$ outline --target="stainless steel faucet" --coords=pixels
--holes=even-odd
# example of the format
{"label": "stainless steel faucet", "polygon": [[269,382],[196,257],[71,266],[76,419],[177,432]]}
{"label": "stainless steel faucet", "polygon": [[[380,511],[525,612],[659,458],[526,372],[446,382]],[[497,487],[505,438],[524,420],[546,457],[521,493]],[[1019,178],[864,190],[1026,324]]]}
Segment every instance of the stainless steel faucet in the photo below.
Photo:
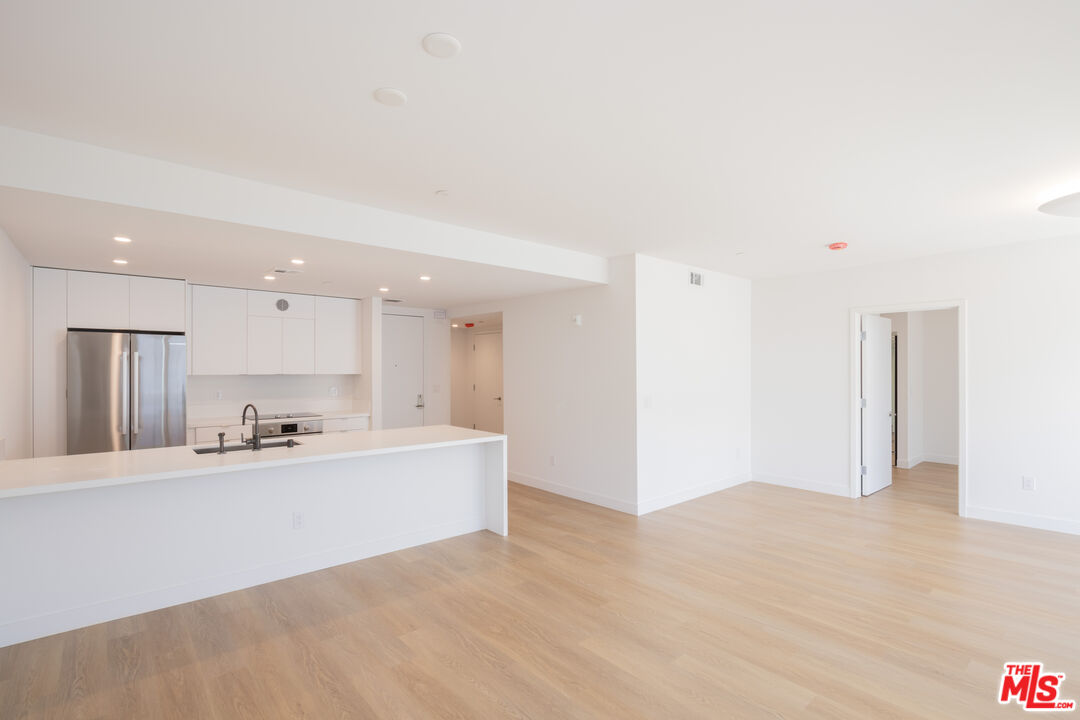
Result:
{"label": "stainless steel faucet", "polygon": [[253,451],[261,450],[261,440],[259,418],[258,412],[254,405],[249,403],[244,407],[242,417],[242,425],[246,425],[247,419],[247,412],[250,407],[254,416],[254,424],[252,440]]}

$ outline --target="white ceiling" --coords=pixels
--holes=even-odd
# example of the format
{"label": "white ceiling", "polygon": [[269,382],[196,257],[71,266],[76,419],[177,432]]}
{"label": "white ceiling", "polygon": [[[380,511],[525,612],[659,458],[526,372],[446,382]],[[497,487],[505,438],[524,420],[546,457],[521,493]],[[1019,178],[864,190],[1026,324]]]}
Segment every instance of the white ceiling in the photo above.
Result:
{"label": "white ceiling", "polygon": [[[0,224],[31,265],[185,279],[195,283],[358,298],[375,295],[403,300],[409,306],[442,308],[585,286],[589,283],[549,275],[241,225],[10,188],[0,187]],[[298,269],[290,263],[294,257],[305,260],[299,272],[268,281],[262,277],[276,268]],[[130,244],[119,244],[112,239],[119,234],[133,239]],[[128,265],[114,265],[113,258],[128,259]],[[428,282],[418,280],[423,273],[433,278]],[[389,287],[390,293],[379,293],[379,287]]]}
{"label": "white ceiling", "polygon": [[[548,0],[529,3],[483,0],[265,2],[261,0],[191,0],[187,2],[7,0],[0,7],[0,123],[605,256],[636,251],[752,277],[799,272],[1080,232],[1080,220],[1040,215],[1035,206],[1080,187],[1080,94],[1074,91],[1080,59],[1080,4],[1072,0],[913,0],[725,1]],[[423,53],[419,40],[433,30],[454,33],[464,45],[460,57],[441,61]],[[410,98],[405,107],[387,108],[370,99],[373,88],[399,86]],[[838,239],[851,243],[842,254],[822,249]]]}

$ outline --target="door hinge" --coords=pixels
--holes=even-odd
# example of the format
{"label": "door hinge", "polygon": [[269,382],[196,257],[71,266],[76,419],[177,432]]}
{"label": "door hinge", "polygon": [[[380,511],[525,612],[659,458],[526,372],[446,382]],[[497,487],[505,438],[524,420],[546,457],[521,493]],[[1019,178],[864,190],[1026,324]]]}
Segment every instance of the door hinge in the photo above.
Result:
{"label": "door hinge", "polygon": [[859,340],[864,343],[867,339],[867,331],[860,331],[859,336]]}
{"label": "door hinge", "polygon": [[863,409],[867,408],[867,402],[866,398],[860,398],[859,401],[859,408]]}
{"label": "door hinge", "polygon": [[868,468],[865,464],[860,467],[860,476],[864,476],[868,475]]}

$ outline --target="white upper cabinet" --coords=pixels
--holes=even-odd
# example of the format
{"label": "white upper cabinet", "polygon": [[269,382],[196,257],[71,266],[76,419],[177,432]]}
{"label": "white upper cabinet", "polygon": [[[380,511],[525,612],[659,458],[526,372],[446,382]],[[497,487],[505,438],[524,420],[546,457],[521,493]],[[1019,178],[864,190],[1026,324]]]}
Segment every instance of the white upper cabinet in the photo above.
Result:
{"label": "white upper cabinet", "polygon": [[283,341],[282,348],[282,372],[286,374],[313,374],[315,370],[315,320],[308,318],[283,318],[281,322],[283,327],[282,334]]}
{"label": "white upper cabinet", "polygon": [[315,315],[315,296],[286,293],[277,293],[262,291],[248,291],[248,314],[254,316],[300,318],[312,319]]}
{"label": "white upper cabinet", "polygon": [[[67,274],[67,327],[73,328],[123,330],[131,329],[130,320],[130,284],[128,275],[70,271]],[[181,313],[184,305],[181,300]]]}
{"label": "white upper cabinet", "polygon": [[242,374],[247,373],[248,327],[247,307],[248,293],[244,290],[207,286],[192,286],[192,358],[191,373],[195,375],[219,375]]}
{"label": "white upper cabinet", "polygon": [[185,332],[185,294],[186,282],[179,280],[134,276],[130,278],[130,329],[149,332]]}
{"label": "white upper cabinet", "polygon": [[278,318],[255,316],[248,316],[247,321],[247,374],[282,374],[282,361],[283,333],[282,320]]}
{"label": "white upper cabinet", "polygon": [[358,300],[324,297],[315,297],[315,374],[362,374],[360,341],[361,335],[360,323],[361,319],[360,304]]}

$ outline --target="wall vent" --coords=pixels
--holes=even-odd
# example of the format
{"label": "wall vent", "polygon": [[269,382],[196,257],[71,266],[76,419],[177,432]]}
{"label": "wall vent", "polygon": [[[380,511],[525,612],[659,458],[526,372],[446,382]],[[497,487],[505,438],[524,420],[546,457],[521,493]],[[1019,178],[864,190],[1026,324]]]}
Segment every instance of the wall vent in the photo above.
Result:
{"label": "wall vent", "polygon": [[403,301],[402,299],[384,298],[383,297],[383,302],[386,303],[402,303]]}
{"label": "wall vent", "polygon": [[703,286],[703,280],[702,273],[698,272],[690,271],[689,274],[689,284],[695,286]]}

